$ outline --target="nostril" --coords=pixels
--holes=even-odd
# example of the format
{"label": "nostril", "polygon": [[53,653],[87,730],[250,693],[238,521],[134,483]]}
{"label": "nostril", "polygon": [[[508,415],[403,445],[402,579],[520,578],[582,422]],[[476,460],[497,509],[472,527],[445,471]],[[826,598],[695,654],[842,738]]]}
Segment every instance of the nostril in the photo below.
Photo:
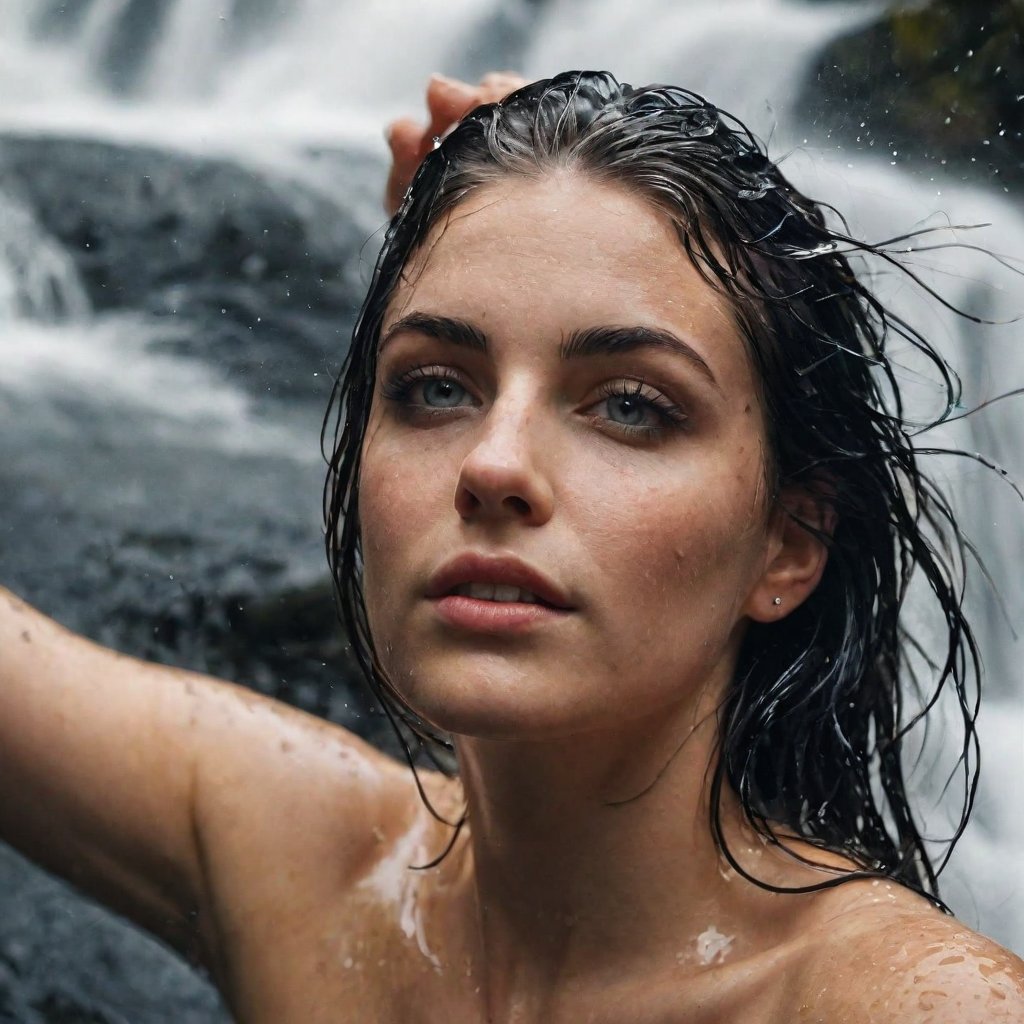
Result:
{"label": "nostril", "polygon": [[457,512],[464,518],[473,515],[480,509],[481,503],[475,494],[467,488],[461,487],[457,490],[455,505]]}
{"label": "nostril", "polygon": [[527,501],[521,497],[515,496],[510,496],[505,499],[505,503],[515,511],[518,515],[529,515],[531,510]]}

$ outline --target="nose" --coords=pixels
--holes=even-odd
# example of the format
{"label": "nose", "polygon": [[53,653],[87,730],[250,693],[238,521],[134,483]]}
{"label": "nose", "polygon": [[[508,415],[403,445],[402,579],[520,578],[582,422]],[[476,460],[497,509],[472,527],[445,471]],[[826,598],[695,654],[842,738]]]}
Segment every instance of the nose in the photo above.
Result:
{"label": "nose", "polygon": [[495,402],[484,419],[474,445],[462,463],[455,496],[455,509],[463,520],[512,520],[527,525],[540,526],[552,517],[554,495],[550,481],[537,464],[539,439],[536,435],[539,428],[536,414],[525,400],[511,399],[505,402]]}

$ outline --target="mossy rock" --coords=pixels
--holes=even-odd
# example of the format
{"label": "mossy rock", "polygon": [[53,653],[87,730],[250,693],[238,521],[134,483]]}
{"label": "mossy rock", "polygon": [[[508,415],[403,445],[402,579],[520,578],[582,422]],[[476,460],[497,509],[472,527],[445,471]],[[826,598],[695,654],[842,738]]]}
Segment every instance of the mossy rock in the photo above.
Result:
{"label": "mossy rock", "polygon": [[962,177],[974,181],[992,180],[1018,196],[1024,186],[1024,0],[995,0],[980,6],[972,0],[934,0],[924,5],[897,5],[875,22],[830,43],[810,71],[800,104],[802,113],[822,129],[865,148],[896,150],[900,158],[946,162]]}

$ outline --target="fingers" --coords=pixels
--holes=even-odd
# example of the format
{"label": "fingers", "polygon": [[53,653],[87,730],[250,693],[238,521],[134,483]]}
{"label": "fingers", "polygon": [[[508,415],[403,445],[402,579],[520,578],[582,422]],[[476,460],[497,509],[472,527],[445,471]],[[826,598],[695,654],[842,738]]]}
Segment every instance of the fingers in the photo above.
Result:
{"label": "fingers", "polygon": [[497,102],[514,91],[528,84],[528,80],[513,72],[492,72],[483,76],[479,85],[478,90],[482,98],[477,102],[484,103]]}
{"label": "fingers", "polygon": [[386,136],[392,155],[392,164],[385,193],[385,209],[389,216],[396,212],[421,160],[430,152],[435,137],[440,138],[469,111],[478,105],[497,102],[513,91],[527,84],[527,79],[511,72],[494,72],[486,75],[475,85],[439,74],[432,75],[427,85],[426,98],[429,120],[426,126],[410,118],[402,118],[391,123],[386,130]]}
{"label": "fingers", "polygon": [[475,107],[482,104],[498,102],[517,89],[527,84],[527,79],[510,72],[493,72],[484,76],[476,86],[460,80],[437,74],[432,75],[427,87],[427,104],[431,117],[430,132],[439,138],[454,123]]}
{"label": "fingers", "polygon": [[401,204],[402,199],[419,163],[428,150],[426,142],[430,137],[421,123],[409,118],[403,118],[390,123],[386,131],[386,137],[392,156],[392,163],[385,191],[384,207],[388,215],[393,215]]}
{"label": "fingers", "polygon": [[427,105],[431,120],[430,127],[435,135],[441,135],[449,127],[482,101],[478,99],[478,89],[470,84],[435,73],[429,80],[426,95]]}

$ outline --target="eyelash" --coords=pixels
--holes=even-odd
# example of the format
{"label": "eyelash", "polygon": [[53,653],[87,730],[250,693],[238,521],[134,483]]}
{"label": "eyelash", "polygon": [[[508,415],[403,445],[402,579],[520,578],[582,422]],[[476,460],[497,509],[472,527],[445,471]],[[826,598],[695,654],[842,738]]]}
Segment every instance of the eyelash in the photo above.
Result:
{"label": "eyelash", "polygon": [[630,436],[647,438],[653,440],[660,438],[667,432],[684,429],[689,419],[683,409],[665,396],[649,388],[642,379],[624,379],[616,381],[610,381],[600,387],[599,392],[602,400],[613,398],[627,398],[638,399],[655,412],[661,422],[659,426],[643,426],[615,423],[616,429]]}
{"label": "eyelash", "polygon": [[[596,417],[606,423],[611,422],[619,432],[629,436],[656,440],[669,431],[684,429],[689,419],[682,408],[663,395],[650,389],[642,379],[623,379],[604,383],[599,390],[600,401],[616,398],[638,399],[655,412],[661,422],[656,426],[642,426],[617,423],[605,417]],[[381,394],[384,399],[406,407],[414,406],[411,397],[413,389],[418,383],[430,381],[450,381],[460,387],[464,387],[458,374],[445,367],[424,364],[413,367],[384,381],[381,386]],[[448,410],[443,407],[432,408],[422,405],[418,407],[431,415],[445,414]]]}
{"label": "eyelash", "polygon": [[[457,374],[444,367],[422,364],[411,368],[384,381],[381,386],[381,393],[384,399],[404,405],[411,405],[410,398],[413,387],[419,382],[443,380],[452,382],[463,388],[461,380]],[[429,406],[422,407],[429,410]]]}

